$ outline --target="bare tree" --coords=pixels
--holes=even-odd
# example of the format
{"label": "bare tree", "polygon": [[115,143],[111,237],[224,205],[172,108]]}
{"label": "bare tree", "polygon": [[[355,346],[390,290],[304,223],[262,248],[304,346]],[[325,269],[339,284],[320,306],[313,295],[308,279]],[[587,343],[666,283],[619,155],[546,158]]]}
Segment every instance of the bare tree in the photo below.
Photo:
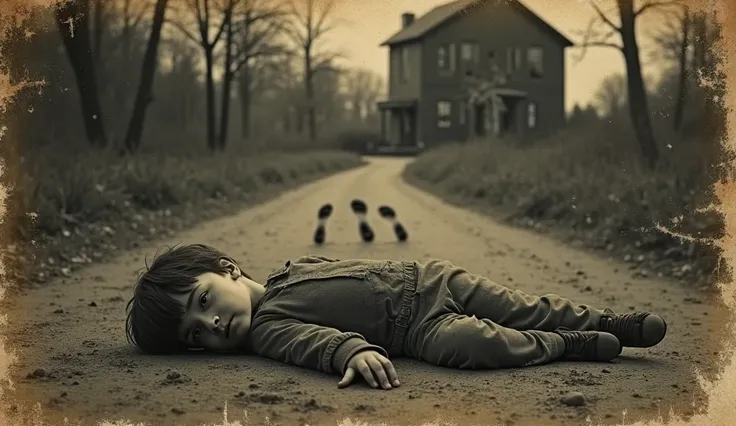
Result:
{"label": "bare tree", "polygon": [[300,133],[298,118],[302,117],[304,92],[300,81],[300,74],[294,64],[294,58],[289,55],[276,55],[261,58],[257,66],[252,69],[249,74],[250,84],[250,95],[251,101],[257,97],[261,100],[268,100],[271,104],[280,106],[273,113],[277,118],[278,126],[283,133],[289,134],[295,130]]}
{"label": "bare tree", "polygon": [[153,83],[158,61],[158,47],[160,42],[162,29],[168,4],[168,0],[156,0],[150,34],[144,57],[140,75],[140,81],[124,144],[127,151],[132,153],[139,147],[142,135],[145,118],[145,112],[148,105],[153,101],[152,90]]}
{"label": "bare tree", "polygon": [[279,5],[257,0],[249,0],[238,23],[238,37],[234,40],[235,58],[232,69],[232,75],[238,77],[238,88],[241,107],[241,124],[242,136],[245,140],[250,136],[251,106],[257,75],[268,59],[281,55],[287,55],[291,53],[285,46],[276,41],[276,37],[283,26],[283,20],[285,16]]}
{"label": "bare tree", "polygon": [[595,95],[595,101],[604,116],[611,117],[616,115],[621,112],[627,103],[627,84],[625,75],[618,73],[604,77]]}
{"label": "bare tree", "polygon": [[336,6],[336,0],[290,0],[288,4],[291,18],[290,25],[285,27],[285,32],[298,47],[302,55],[304,76],[303,80],[305,95],[309,141],[315,141],[317,136],[314,79],[315,74],[330,69],[332,62],[341,55],[334,52],[318,52],[318,45],[329,31],[334,28],[331,15]]}
{"label": "bare tree", "polygon": [[[117,43],[110,43],[109,47],[119,49],[123,64],[133,64],[134,37],[141,25],[149,9],[149,5],[147,1],[137,0],[116,0],[112,2],[108,0],[99,0],[97,1],[108,3],[110,8],[114,10],[119,16],[121,21],[117,36]],[[125,111],[130,108],[131,96],[130,97],[131,89],[126,82],[119,83],[114,86],[115,99],[123,106]],[[121,70],[126,73],[132,73],[132,69]]]}
{"label": "bare tree", "polygon": [[227,128],[229,120],[229,110],[231,90],[232,76],[231,70],[233,59],[233,42],[235,29],[233,23],[233,17],[235,5],[240,0],[228,0],[223,11],[223,21],[225,25],[225,56],[221,100],[222,104],[220,114],[220,130],[216,144],[216,148],[221,151],[225,149],[227,138]]}
{"label": "bare tree", "polygon": [[89,16],[90,5],[89,0],[81,0],[73,1],[65,0],[56,4],[54,10],[56,22],[75,75],[80,97],[83,119],[87,138],[92,147],[107,147],[107,138],[102,119],[102,109],[99,97],[95,72],[94,62],[91,51]]}
{"label": "bare tree", "polygon": [[[210,37],[213,24],[212,16],[215,10],[214,0],[183,0],[187,11],[195,17],[198,34],[196,35],[184,24],[175,20],[169,21],[189,39],[200,46],[205,56],[206,78],[205,82],[207,126],[207,144],[211,151],[217,150],[214,75],[214,55],[215,49],[223,35],[227,24],[227,14],[223,14],[222,19],[215,30],[214,37]],[[227,5],[237,0],[220,0],[220,5]],[[219,10],[225,10],[228,6],[224,6]]]}
{"label": "bare tree", "polygon": [[225,59],[223,81],[222,107],[219,140],[220,147],[224,148],[227,138],[231,89],[236,76],[240,78],[238,84],[241,106],[242,133],[245,139],[249,136],[251,91],[253,87],[252,74],[257,62],[266,57],[285,53],[285,47],[277,43],[274,39],[282,25],[281,19],[285,14],[275,5],[263,0],[243,0],[234,9],[229,18],[226,28]]}
{"label": "bare tree", "polygon": [[370,70],[361,69],[346,70],[343,74],[343,80],[346,93],[351,105],[352,113],[352,120],[357,123],[363,123],[369,111],[381,95],[383,88],[383,82],[381,78]]}
{"label": "bare tree", "polygon": [[[588,0],[596,13],[596,18],[590,21],[581,44],[583,57],[586,48],[593,46],[616,48],[623,54],[626,68],[629,115],[646,164],[651,168],[655,166],[659,157],[659,152],[653,132],[644,80],[642,75],[639,48],[636,38],[636,26],[637,18],[648,11],[673,5],[680,4],[681,0],[649,0],[644,2],[637,8],[634,4],[634,0],[615,0],[616,9],[620,23],[618,25],[604,13],[594,0]],[[620,44],[610,39],[615,36],[620,40]]]}
{"label": "bare tree", "polygon": [[96,65],[99,69],[100,65],[104,31],[107,24],[106,8],[103,4],[102,0],[93,0],[92,7],[93,11],[92,30],[92,54]]}
{"label": "bare tree", "polygon": [[680,129],[682,124],[684,107],[687,99],[688,83],[690,76],[690,64],[688,60],[692,35],[692,15],[687,5],[682,5],[681,10],[676,10],[671,13],[664,28],[653,36],[655,47],[652,56],[654,60],[676,63],[677,69],[677,93],[673,110],[673,129]]}

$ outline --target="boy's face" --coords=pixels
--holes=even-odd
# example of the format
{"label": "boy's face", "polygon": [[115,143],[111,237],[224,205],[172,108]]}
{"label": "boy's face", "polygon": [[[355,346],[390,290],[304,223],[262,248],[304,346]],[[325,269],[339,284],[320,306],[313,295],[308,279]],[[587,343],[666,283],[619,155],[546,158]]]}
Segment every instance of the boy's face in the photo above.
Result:
{"label": "boy's face", "polygon": [[185,311],[179,331],[180,340],[190,346],[216,351],[230,350],[243,347],[251,324],[252,301],[250,288],[246,279],[241,277],[238,267],[226,261],[229,265],[230,272],[222,274],[209,272],[199,276],[190,292],[179,297],[185,307]]}

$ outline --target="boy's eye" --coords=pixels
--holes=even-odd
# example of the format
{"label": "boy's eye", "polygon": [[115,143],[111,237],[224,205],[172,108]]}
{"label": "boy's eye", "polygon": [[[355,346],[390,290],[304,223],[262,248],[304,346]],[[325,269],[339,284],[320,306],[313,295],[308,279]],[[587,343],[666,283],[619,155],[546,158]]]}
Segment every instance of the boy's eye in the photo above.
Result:
{"label": "boy's eye", "polygon": [[200,306],[204,307],[206,304],[208,300],[208,292],[203,292],[199,298]]}

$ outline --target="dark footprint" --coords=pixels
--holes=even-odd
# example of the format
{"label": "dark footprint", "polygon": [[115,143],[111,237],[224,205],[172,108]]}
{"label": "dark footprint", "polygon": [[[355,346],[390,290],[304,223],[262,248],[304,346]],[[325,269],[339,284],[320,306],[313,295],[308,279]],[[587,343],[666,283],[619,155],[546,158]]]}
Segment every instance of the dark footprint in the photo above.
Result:
{"label": "dark footprint", "polygon": [[396,238],[401,242],[405,242],[408,238],[408,234],[404,226],[398,221],[396,213],[394,209],[389,206],[383,205],[385,206],[380,206],[378,210],[381,217],[392,222],[394,231]]}
{"label": "dark footprint", "polygon": [[315,244],[320,245],[324,243],[326,234],[325,227],[326,221],[331,215],[333,211],[333,206],[329,203],[322,206],[318,211],[318,224],[314,236],[314,240]]}
{"label": "dark footprint", "polygon": [[356,215],[359,222],[359,230],[361,238],[365,242],[372,242],[374,239],[374,234],[371,227],[367,222],[365,218],[367,214],[367,206],[364,201],[357,199],[353,199],[350,204],[352,210]]}

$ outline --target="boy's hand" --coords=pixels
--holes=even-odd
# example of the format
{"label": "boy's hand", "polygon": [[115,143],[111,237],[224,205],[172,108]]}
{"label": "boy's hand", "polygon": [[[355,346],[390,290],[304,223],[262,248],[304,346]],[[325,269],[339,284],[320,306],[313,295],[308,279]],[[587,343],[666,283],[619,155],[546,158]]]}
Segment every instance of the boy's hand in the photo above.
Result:
{"label": "boy's hand", "polygon": [[356,374],[356,369],[373,388],[379,388],[379,384],[384,389],[390,389],[400,386],[397,374],[390,360],[389,360],[376,351],[370,350],[365,350],[354,355],[349,361],[344,375],[342,379],[338,384],[338,388],[343,388],[349,386],[352,382]]}

